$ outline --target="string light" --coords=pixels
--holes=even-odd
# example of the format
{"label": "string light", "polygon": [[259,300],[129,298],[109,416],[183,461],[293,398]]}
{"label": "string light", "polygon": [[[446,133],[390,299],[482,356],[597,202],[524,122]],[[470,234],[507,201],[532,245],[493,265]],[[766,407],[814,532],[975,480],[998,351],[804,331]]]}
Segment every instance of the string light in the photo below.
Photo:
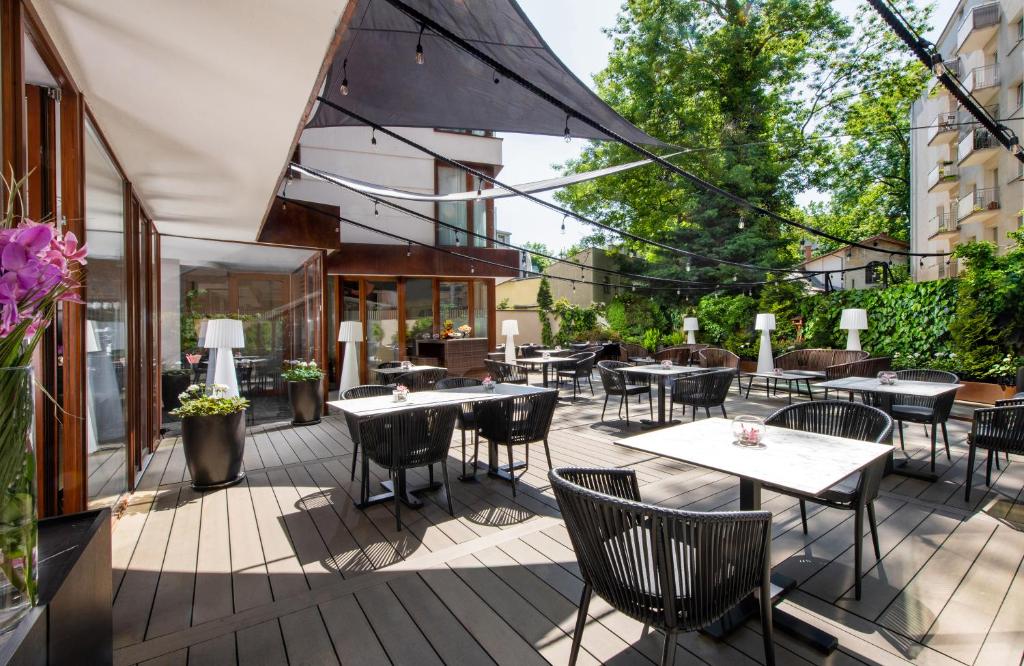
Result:
{"label": "string light", "polygon": [[569,115],[567,114],[566,116],[564,134],[564,139],[568,144],[571,140],[571,133],[569,127]]}
{"label": "string light", "polygon": [[343,62],[343,79],[339,88],[340,92],[343,96],[347,96],[349,93],[348,81],[347,76],[347,58],[345,58]]}
{"label": "string light", "polygon": [[412,242],[410,241],[408,245],[406,256],[411,258],[412,250]]}
{"label": "string light", "polygon": [[424,65],[424,54],[422,44],[422,35],[424,31],[426,26],[425,24],[421,24],[415,54],[415,63],[418,65]]}
{"label": "string light", "polygon": [[471,263],[470,269],[470,273],[473,274],[475,274],[475,264]]}
{"label": "string light", "polygon": [[688,258],[686,265],[685,266],[685,270],[687,273],[691,271],[691,262]]}
{"label": "string light", "polygon": [[377,144],[377,139],[376,141],[375,134],[376,128],[373,128],[371,134],[371,142],[372,146]]}
{"label": "string light", "polygon": [[676,289],[676,296],[680,296],[681,295],[681,291],[680,289]]}
{"label": "string light", "polygon": [[745,223],[744,219],[742,215],[739,216],[738,227],[742,231],[745,227]]}
{"label": "string light", "polygon": [[738,275],[734,275],[732,280],[735,284],[738,280]]}
{"label": "string light", "polygon": [[636,284],[632,285],[632,292],[635,292],[636,290],[636,285],[634,285]]}
{"label": "string light", "polygon": [[460,239],[459,232],[460,231],[456,230],[455,235],[455,245],[458,246],[460,245]]}
{"label": "string light", "polygon": [[494,84],[498,84],[500,83],[500,79],[499,78],[496,70],[494,70],[493,73],[493,82]]}
{"label": "string light", "polygon": [[573,293],[577,292],[576,291],[576,285],[575,281],[572,281],[571,284]]}
{"label": "string light", "polygon": [[379,216],[378,202],[376,200],[374,203],[374,216]]}
{"label": "string light", "polygon": [[561,234],[565,236],[566,230],[566,222],[567,216],[563,216],[563,219],[561,223]]}

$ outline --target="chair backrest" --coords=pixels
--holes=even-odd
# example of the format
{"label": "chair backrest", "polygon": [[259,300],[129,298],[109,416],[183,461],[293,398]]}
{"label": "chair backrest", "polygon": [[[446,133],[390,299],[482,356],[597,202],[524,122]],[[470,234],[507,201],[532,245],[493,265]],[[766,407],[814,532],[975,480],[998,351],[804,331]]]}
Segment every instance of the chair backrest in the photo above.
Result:
{"label": "chair backrest", "polygon": [[369,397],[383,396],[392,394],[393,390],[392,386],[372,384],[374,385],[360,385],[348,389],[341,394],[341,399],[355,399]]}
{"label": "chair backrest", "polygon": [[362,419],[358,425],[360,443],[368,459],[389,470],[403,469],[428,465],[444,461],[447,456],[458,412],[458,406],[439,406],[429,408],[379,414]]}
{"label": "chair backrest", "polygon": [[523,444],[543,440],[547,438],[558,396],[557,391],[552,390],[521,395],[509,399],[473,403],[475,416],[480,429],[480,436],[488,440],[501,444]]}
{"label": "chair backrest", "polygon": [[690,512],[641,503],[635,475],[631,470],[555,468],[548,474],[585,582],[592,584],[595,592],[614,607],[633,618],[658,627],[690,631],[707,626],[760,586],[769,573],[771,513],[766,511],[715,513]]}
{"label": "chair backrest", "polygon": [[384,369],[401,367],[402,363],[401,361],[385,361],[377,364],[375,369]]}
{"label": "chair backrest", "polygon": [[431,368],[405,373],[398,376],[395,380],[395,384],[403,384],[412,392],[424,391],[433,389],[436,382],[443,378],[447,375],[447,369],[443,368]]}
{"label": "chair backrest", "polygon": [[536,357],[540,355],[539,346],[534,344],[525,344],[520,346],[519,350],[521,358],[527,358]]}
{"label": "chair backrest", "polygon": [[724,349],[711,347],[698,351],[701,367],[711,368],[714,367],[731,368],[738,371],[740,360],[739,356],[732,352]]}
{"label": "chair backrest", "polygon": [[1016,394],[1013,398],[998,400],[994,402],[995,407],[1007,407],[1024,405],[1024,394]]}
{"label": "chair backrest", "polygon": [[[777,411],[765,420],[765,424],[825,435],[881,443],[890,436],[893,425],[892,418],[882,410],[869,405],[847,401],[829,400],[815,401],[790,405]],[[881,478],[884,473],[886,459],[882,458],[864,470],[858,485],[858,491],[865,500],[873,500],[877,495]]]}
{"label": "chair backrest", "polygon": [[524,384],[528,384],[528,374],[525,369],[517,365],[487,359],[484,361],[488,372],[491,376],[493,380],[499,383]]}
{"label": "chair backrest", "polygon": [[[905,394],[865,394],[865,402],[887,410],[889,405],[897,404],[926,407],[934,409],[938,421],[945,421],[951,412],[956,396],[955,391],[935,397],[921,396]],[[911,369],[897,371],[897,378],[903,380],[954,384],[959,381],[956,374],[940,370],[926,369]]]}
{"label": "chair backrest", "polygon": [[437,381],[434,388],[438,390],[463,388],[476,386],[480,386],[483,382],[479,379],[464,377],[446,377]]}
{"label": "chair backrest", "polygon": [[575,375],[583,377],[590,375],[593,369],[596,357],[596,354],[592,352],[581,352],[568,357],[576,361],[574,368]]}
{"label": "chair backrest", "polygon": [[709,407],[723,404],[727,398],[728,392],[735,378],[735,371],[730,368],[721,368],[678,379],[673,386],[673,399],[696,406]]}
{"label": "chair backrest", "polygon": [[910,381],[916,381],[940,383],[956,383],[960,380],[955,373],[933,369],[905,369],[897,371],[897,378]]}
{"label": "chair backrest", "polygon": [[690,360],[691,351],[689,347],[678,346],[666,348],[658,351],[653,355],[656,361],[669,360],[678,365],[687,365]]}
{"label": "chair backrest", "polygon": [[1024,399],[1019,400],[1003,400],[996,403],[997,407],[974,410],[971,438],[971,444],[996,452],[1006,452],[1020,455],[1024,453]]}
{"label": "chair backrest", "polygon": [[838,349],[832,351],[832,358],[829,365],[839,365],[868,359],[871,355],[867,352],[862,350],[846,350]]}
{"label": "chair backrest", "polygon": [[621,395],[625,389],[626,382],[624,374],[616,369],[626,367],[632,367],[629,363],[617,361],[601,361],[597,363],[600,378],[605,392],[610,395]]}
{"label": "chair backrest", "polygon": [[633,343],[626,343],[624,342],[620,344],[621,361],[628,361],[629,358],[644,357],[649,355],[648,351],[641,345]]}
{"label": "chair backrest", "polygon": [[853,377],[876,377],[879,372],[886,371],[891,368],[891,358],[887,357],[879,357],[877,358],[868,358],[851,362],[832,365],[826,368],[826,379],[830,380],[835,379]]}

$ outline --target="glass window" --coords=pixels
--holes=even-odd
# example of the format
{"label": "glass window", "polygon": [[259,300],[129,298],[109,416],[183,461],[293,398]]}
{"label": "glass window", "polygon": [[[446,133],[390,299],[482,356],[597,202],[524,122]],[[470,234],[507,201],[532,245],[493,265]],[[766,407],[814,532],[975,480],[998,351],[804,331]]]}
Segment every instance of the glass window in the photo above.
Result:
{"label": "glass window", "polygon": [[454,329],[469,322],[468,284],[464,282],[439,282],[439,291],[440,311],[439,316],[442,328],[447,321],[451,321]]}
{"label": "glass window", "polygon": [[[473,232],[480,236],[473,236],[473,245],[477,247],[486,247],[488,243],[487,224],[487,203],[484,199],[472,202],[473,218]],[[472,187],[478,189],[485,187],[483,181],[478,177],[472,176]]]}
{"label": "glass window", "polygon": [[417,355],[415,341],[431,335],[434,331],[433,293],[433,279],[408,279],[405,283],[406,357]]}
{"label": "glass window", "polygon": [[366,280],[366,339],[367,369],[371,371],[383,362],[392,362],[400,360],[398,323],[399,325],[397,283],[393,281],[374,281]]}
{"label": "glass window", "polygon": [[[467,204],[463,202],[445,202],[438,204],[438,219],[442,222],[453,226],[462,231],[456,239],[457,230],[446,226],[438,225],[438,235],[439,245],[445,246],[460,245],[464,246],[468,245],[466,234],[467,224]],[[438,194],[447,194],[465,191],[465,176],[462,170],[445,166],[438,166]]]}
{"label": "glass window", "polygon": [[474,290],[474,320],[472,336],[484,338],[488,337],[488,324],[490,308],[489,306],[487,282],[477,280],[473,282]]}
{"label": "glass window", "polygon": [[86,307],[87,393],[87,448],[88,458],[87,481],[89,507],[110,505],[126,490],[126,451],[127,441],[125,395],[125,380],[127,364],[127,324],[124,193],[122,179],[91,124],[86,123],[85,154],[86,235],[89,246],[88,283],[85,292]]}

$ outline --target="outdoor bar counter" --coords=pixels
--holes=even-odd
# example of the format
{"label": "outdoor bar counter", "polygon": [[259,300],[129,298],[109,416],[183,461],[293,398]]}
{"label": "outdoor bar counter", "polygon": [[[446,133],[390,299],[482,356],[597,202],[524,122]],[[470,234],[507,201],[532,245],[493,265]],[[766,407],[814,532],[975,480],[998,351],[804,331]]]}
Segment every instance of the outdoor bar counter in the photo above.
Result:
{"label": "outdoor bar counter", "polygon": [[469,370],[473,368],[480,368],[484,366],[483,360],[489,350],[487,338],[470,337],[472,338],[459,338],[420,340],[416,341],[416,356],[422,359],[435,359],[438,366],[446,368],[450,376],[462,376]]}

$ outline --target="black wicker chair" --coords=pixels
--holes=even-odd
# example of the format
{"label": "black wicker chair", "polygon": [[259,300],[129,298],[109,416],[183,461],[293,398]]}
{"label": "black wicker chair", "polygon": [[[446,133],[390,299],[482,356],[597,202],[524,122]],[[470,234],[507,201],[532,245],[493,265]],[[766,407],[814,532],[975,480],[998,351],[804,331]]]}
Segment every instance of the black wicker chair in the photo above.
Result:
{"label": "black wicker chair", "polygon": [[443,368],[430,368],[430,369],[415,371],[402,374],[395,378],[394,383],[404,385],[408,388],[410,392],[417,392],[429,390],[433,390],[436,382],[447,376],[447,369]]}
{"label": "black wicker chair", "polygon": [[[889,438],[892,430],[892,419],[880,409],[867,405],[845,401],[822,400],[791,405],[777,411],[766,419],[765,424],[821,434],[880,443]],[[855,599],[861,599],[863,523],[865,510],[867,514],[876,559],[881,558],[873,502],[877,496],[880,482],[884,474],[887,457],[883,457],[863,470],[848,477],[818,496],[805,495],[767,484],[763,487],[776,492],[798,498],[803,529],[807,534],[806,501],[811,501],[831,507],[854,511],[855,584]]]}
{"label": "black wicker chair", "polygon": [[988,450],[986,466],[986,486],[991,486],[991,473],[993,457],[998,461],[998,452],[1024,454],[1024,399],[999,400],[995,407],[974,410],[972,429],[967,438],[969,449],[965,490],[965,501],[969,503],[972,487],[972,477],[978,448]]}
{"label": "black wicker chair", "polygon": [[675,403],[683,405],[684,415],[686,406],[692,406],[692,420],[696,419],[697,407],[705,408],[706,416],[710,417],[710,407],[718,406],[721,410],[723,417],[727,417],[724,404],[733,380],[736,376],[735,370],[728,368],[721,368],[676,379],[672,389],[672,398],[669,417],[671,421]]}
{"label": "black wicker chair", "polygon": [[581,380],[586,379],[594,396],[592,377],[596,354],[592,352],[579,352],[568,357],[566,364],[559,364],[557,374],[559,385],[563,380],[571,382],[573,390],[572,401],[574,403],[579,389],[581,393]]}
{"label": "black wicker chair", "polygon": [[632,378],[618,369],[634,367],[630,363],[617,361],[601,361],[596,364],[605,393],[605,398],[602,410],[601,420],[603,423],[609,397],[614,396],[620,396],[620,403],[618,411],[620,419],[625,406],[625,424],[629,425],[629,396],[636,395],[639,403],[640,396],[647,396],[652,421],[654,417],[650,387],[649,376],[644,376],[641,382],[631,383],[627,380]]}
{"label": "black wicker chair", "polygon": [[[937,429],[941,427],[947,459],[951,461],[951,456],[946,425],[955,400],[956,392],[951,392],[937,397],[927,397],[899,394],[865,394],[865,402],[882,409],[891,415],[896,422],[901,448],[905,449],[903,430],[903,422],[918,423],[931,427],[931,472],[935,471],[935,459],[937,440]],[[923,369],[897,370],[897,378],[901,380],[956,384],[959,380],[956,374],[939,370]]]}
{"label": "black wicker chair", "polygon": [[[478,440],[477,427],[472,403],[465,403],[461,405],[456,425],[460,429],[462,450],[461,454],[462,468],[462,477],[466,478],[466,430],[473,432],[475,448]],[[449,377],[439,380],[435,385],[436,390],[453,389],[480,386],[483,382],[479,379],[465,377]]]}
{"label": "black wicker chair", "polygon": [[[368,384],[356,386],[346,390],[341,395],[342,400],[381,396],[391,395],[393,391],[393,387],[389,385]],[[352,416],[346,413],[346,418],[350,434],[353,444],[353,449],[351,471],[351,480],[354,481],[359,448],[359,435],[357,423]]]}
{"label": "black wicker chair", "polygon": [[484,362],[488,372],[494,381],[500,383],[529,385],[529,372],[522,366],[489,359],[485,359]]}
{"label": "black wicker chair", "polygon": [[706,628],[753,593],[758,593],[766,664],[774,665],[770,571],[771,513],[767,511],[704,513],[659,507],[642,503],[635,474],[632,470],[559,468],[549,472],[549,479],[573,545],[584,583],[568,664],[576,664],[592,594],[596,594],[616,609],[636,620],[666,631],[661,665],[673,665],[678,633]]}
{"label": "black wicker chair", "polygon": [[721,348],[710,347],[699,350],[697,354],[700,366],[711,369],[724,368],[728,368],[733,369],[735,376],[738,391],[742,391],[742,385],[739,368],[740,364],[740,357],[734,353]]}
{"label": "black wicker chair", "polygon": [[361,498],[365,503],[369,492],[368,462],[371,461],[388,470],[394,482],[396,530],[401,530],[400,505],[406,490],[405,471],[412,468],[427,467],[440,463],[449,514],[454,515],[446,462],[453,432],[459,409],[453,406],[443,406],[423,409],[388,413],[367,417],[358,423],[361,444],[364,450]]}
{"label": "black wicker chair", "polygon": [[[498,476],[510,480],[515,498],[518,478],[529,467],[529,443],[543,441],[548,467],[551,468],[550,450],[547,438],[558,396],[557,391],[552,390],[515,396],[510,399],[473,403],[479,437],[487,440],[490,446],[506,445],[509,461],[507,467],[498,469]],[[513,461],[512,446],[525,445],[527,459],[521,466]],[[479,438],[474,448],[474,465],[479,456]],[[517,476],[516,470],[522,470]]]}

